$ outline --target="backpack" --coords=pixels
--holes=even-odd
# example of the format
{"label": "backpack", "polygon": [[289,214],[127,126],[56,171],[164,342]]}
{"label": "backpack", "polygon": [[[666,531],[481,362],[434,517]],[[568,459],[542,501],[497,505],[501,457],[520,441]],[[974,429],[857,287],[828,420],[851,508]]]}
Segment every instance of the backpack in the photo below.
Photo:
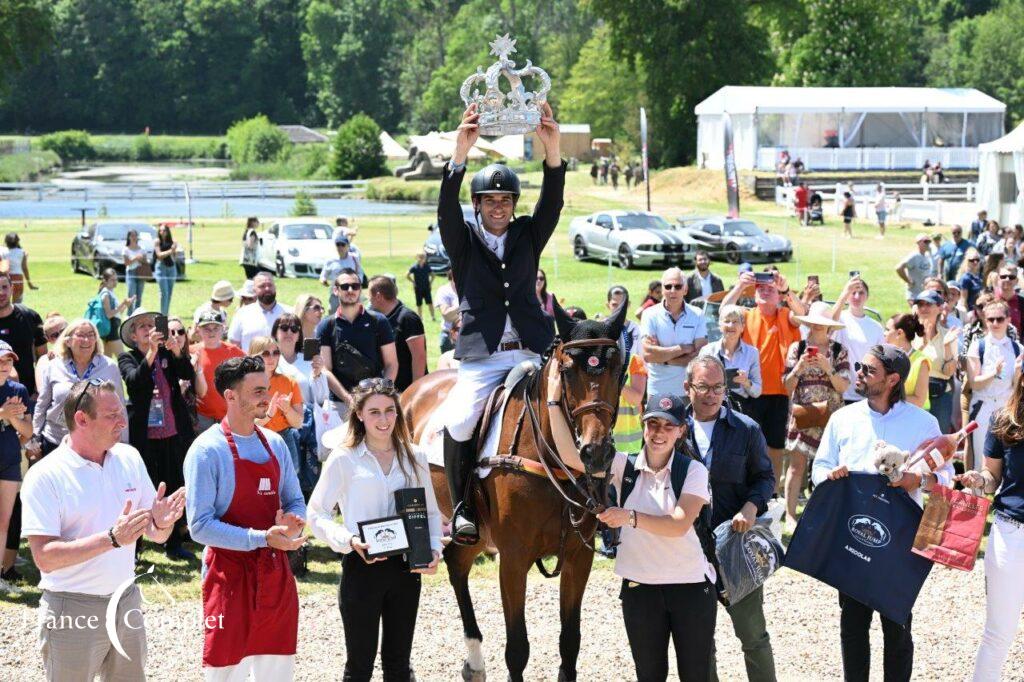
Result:
{"label": "backpack", "polygon": [[99,333],[101,339],[109,335],[111,328],[111,323],[105,312],[103,304],[104,292],[100,292],[89,301],[84,314],[84,318],[95,325]]}
{"label": "backpack", "polygon": [[[983,335],[979,340],[979,365],[983,366],[986,344],[985,336]],[[1020,355],[1021,349],[1019,344],[1015,341],[1011,339],[1011,344],[1015,360]]]}
{"label": "backpack", "polygon": [[[730,606],[729,595],[724,585],[721,570],[716,552],[716,544],[710,522],[710,503],[703,506],[693,524],[693,528],[699,540],[706,559],[714,568],[716,573],[716,581],[715,586],[718,600],[725,606]],[[628,454],[622,478],[621,489],[617,496],[613,486],[611,492],[612,499],[622,508],[635,486],[637,476],[636,463],[639,453]],[[693,458],[678,450],[672,460],[670,475],[671,485],[677,501],[682,493],[688,470]]]}

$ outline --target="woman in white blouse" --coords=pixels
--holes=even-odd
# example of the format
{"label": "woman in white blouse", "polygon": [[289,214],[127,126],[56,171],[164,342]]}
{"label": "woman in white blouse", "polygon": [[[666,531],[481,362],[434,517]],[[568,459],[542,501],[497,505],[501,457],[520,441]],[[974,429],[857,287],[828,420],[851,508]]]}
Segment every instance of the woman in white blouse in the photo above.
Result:
{"label": "woman in white blouse", "polygon": [[[64,417],[64,404],[73,385],[79,381],[93,379],[110,381],[115,387],[119,397],[124,405],[123,385],[118,365],[102,353],[98,330],[90,320],[76,319],[67,325],[54,344],[53,357],[47,364],[46,369],[37,386],[39,392],[33,415],[33,433],[40,438],[42,454],[46,455],[57,447],[68,432]],[[127,442],[127,427],[122,441]]]}
{"label": "woman in white blouse", "polygon": [[[353,390],[347,440],[330,455],[308,503],[308,524],[316,537],[344,555],[339,590],[339,603],[346,645],[345,680],[368,681],[372,678],[382,621],[381,664],[385,679],[410,680],[410,658],[420,593],[420,574],[435,574],[442,550],[441,520],[431,482],[427,458],[412,443],[393,382],[385,379],[366,379]],[[434,561],[427,568],[410,570],[403,555],[379,559],[367,559],[367,544],[360,539],[358,522],[396,515],[394,491],[405,488],[424,488]],[[342,522],[334,521],[335,505],[342,511]]]}
{"label": "woman in white blouse", "polygon": [[[612,528],[622,528],[614,572],[622,578],[620,596],[625,626],[639,682],[664,682],[668,674],[668,640],[673,642],[681,681],[709,680],[717,612],[716,571],[707,560],[693,525],[703,506],[710,503],[708,473],[704,465],[675,446],[686,435],[686,407],[680,396],[650,396],[643,418],[644,444],[639,455],[617,452],[611,468],[612,484],[618,493],[618,507],[610,507],[597,517]],[[685,470],[678,497],[672,470]],[[623,481],[633,480],[632,490],[623,490]]]}

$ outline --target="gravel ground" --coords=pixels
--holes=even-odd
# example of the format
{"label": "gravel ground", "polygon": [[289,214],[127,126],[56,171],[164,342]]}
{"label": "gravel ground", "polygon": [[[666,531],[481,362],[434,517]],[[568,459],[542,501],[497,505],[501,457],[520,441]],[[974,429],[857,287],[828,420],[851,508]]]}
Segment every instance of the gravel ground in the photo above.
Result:
{"label": "gravel ground", "polygon": [[[837,600],[834,589],[785,569],[771,580],[766,591],[766,613],[780,680],[828,680],[841,678]],[[915,609],[915,680],[963,680],[969,678],[984,621],[984,586],[981,566],[970,574],[936,567],[925,585]],[[612,681],[635,679],[617,597],[618,581],[609,570],[593,573],[584,603],[582,647],[579,664],[579,680]],[[148,667],[150,680],[200,680],[201,637],[199,633],[200,605],[191,601],[167,607],[154,603],[147,607],[149,652]],[[425,582],[412,661],[420,680],[457,680],[464,651],[455,602],[445,581]],[[335,593],[323,592],[302,598],[297,680],[340,680],[344,659],[344,647]],[[557,581],[546,581],[533,572],[529,585],[529,628],[532,652],[526,675],[529,680],[554,680],[558,668],[557,643],[558,632]],[[0,608],[0,680],[33,680],[42,678],[33,629],[34,611],[26,607]],[[503,627],[496,579],[477,579],[473,585],[479,621],[485,637],[484,652],[491,680],[503,680]],[[720,679],[744,680],[742,656],[727,615],[720,608],[717,633]],[[1012,664],[1024,658],[1024,645],[1018,636],[1011,651],[1004,680],[1024,680],[1024,668]],[[876,619],[872,632],[872,679],[881,679],[881,633]]]}

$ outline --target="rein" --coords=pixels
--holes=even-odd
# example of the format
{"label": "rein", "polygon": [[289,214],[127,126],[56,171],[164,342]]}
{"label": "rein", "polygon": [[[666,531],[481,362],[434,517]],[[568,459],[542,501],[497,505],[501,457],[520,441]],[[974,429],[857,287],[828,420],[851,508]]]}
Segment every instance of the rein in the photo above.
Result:
{"label": "rein", "polygon": [[[565,464],[555,447],[545,438],[540,417],[542,387],[539,383],[546,373],[543,368],[523,387],[523,396],[538,452],[539,462],[552,485],[564,500],[567,519],[585,547],[596,552],[593,542],[593,534],[588,538],[584,537],[581,527],[588,514],[595,515],[604,511],[605,505],[591,475],[574,471]],[[563,380],[557,401],[548,396],[548,405],[557,402],[569,427],[574,447],[580,450],[580,437],[574,418],[590,412],[605,412],[614,419],[618,408],[602,400],[594,400],[572,407]],[[590,339],[557,344],[545,364],[554,360],[559,363],[558,371],[565,373],[567,368],[560,358],[565,349],[617,346],[618,342],[612,339]],[[548,572],[539,559],[535,563],[544,577],[554,577],[560,574],[564,555],[565,529],[563,525],[557,561],[554,571]],[[559,480],[568,482],[571,488],[568,494]],[[582,504],[571,497],[572,492],[586,501]],[[535,386],[538,391],[535,400],[531,395]],[[554,463],[557,469],[553,469],[548,460]],[[574,515],[573,508],[579,510],[578,515]]]}

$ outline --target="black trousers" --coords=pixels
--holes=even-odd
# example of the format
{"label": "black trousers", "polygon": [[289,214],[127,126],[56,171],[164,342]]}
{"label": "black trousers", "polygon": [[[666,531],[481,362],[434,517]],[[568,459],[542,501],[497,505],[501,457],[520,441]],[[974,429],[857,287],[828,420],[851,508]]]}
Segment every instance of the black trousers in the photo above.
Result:
{"label": "black trousers", "polygon": [[[187,449],[179,435],[162,439],[148,439],[139,450],[154,488],[158,488],[161,482],[165,483],[165,494],[169,495],[184,485],[183,465]],[[171,549],[182,545],[182,533],[188,522],[184,515],[176,524],[164,546]]]}
{"label": "black trousers", "polygon": [[714,588],[709,582],[682,584],[650,585],[623,580],[620,594],[626,631],[636,670],[638,682],[664,682],[668,675],[668,646],[670,636],[675,650],[679,679],[683,682],[705,682],[709,679],[714,648],[714,636],[718,607]]}
{"label": "black trousers", "polygon": [[343,678],[344,682],[370,682],[378,647],[378,631],[382,633],[380,640],[381,664],[384,682],[409,682],[411,675],[410,659],[421,587],[421,576],[410,572],[406,561],[402,556],[390,557],[384,561],[368,564],[353,551],[344,556],[339,591],[339,606],[344,630],[346,657]]}
{"label": "black trousers", "polygon": [[[874,611],[863,604],[839,592],[839,602],[841,610],[840,632],[844,677],[849,682],[868,682],[870,670],[870,644],[869,631]],[[914,649],[910,617],[905,627],[879,614],[884,642],[883,671],[885,682],[906,682],[911,679]]]}

